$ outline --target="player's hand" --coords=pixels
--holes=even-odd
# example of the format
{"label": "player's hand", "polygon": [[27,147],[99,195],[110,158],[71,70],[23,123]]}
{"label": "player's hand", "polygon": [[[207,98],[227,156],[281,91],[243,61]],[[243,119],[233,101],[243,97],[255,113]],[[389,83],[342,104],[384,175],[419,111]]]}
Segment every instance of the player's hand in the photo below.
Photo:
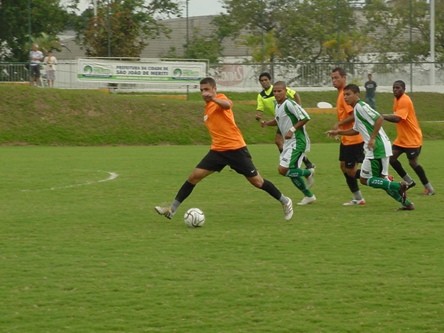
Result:
{"label": "player's hand", "polygon": [[267,126],[266,122],[265,121],[261,121],[260,123],[262,128],[263,126],[263,128]]}

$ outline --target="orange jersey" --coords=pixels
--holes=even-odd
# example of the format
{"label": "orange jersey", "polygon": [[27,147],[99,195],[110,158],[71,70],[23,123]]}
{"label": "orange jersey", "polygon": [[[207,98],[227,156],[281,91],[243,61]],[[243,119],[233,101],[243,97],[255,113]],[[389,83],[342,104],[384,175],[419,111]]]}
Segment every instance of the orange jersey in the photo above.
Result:
{"label": "orange jersey", "polygon": [[[211,150],[220,151],[235,150],[247,146],[240,130],[236,125],[232,109],[224,109],[214,102],[212,101],[205,105],[204,121],[206,126],[210,134],[212,141],[211,146]],[[217,94],[215,98],[221,99],[230,100],[223,94]]]}
{"label": "orange jersey", "polygon": [[[346,118],[353,114],[353,107],[345,102],[343,91],[343,89],[338,90],[338,95],[336,103],[337,115],[338,121],[341,121]],[[363,142],[363,137],[360,134],[352,136],[342,136],[341,141],[343,145],[349,145],[358,144]],[[340,126],[340,130],[344,130],[353,128],[354,122],[350,122],[350,123]]]}
{"label": "orange jersey", "polygon": [[404,94],[398,99],[394,98],[393,110],[394,114],[402,119],[396,124],[397,136],[393,143],[395,145],[406,148],[416,148],[422,146],[422,132],[417,119],[413,103],[408,95]]}

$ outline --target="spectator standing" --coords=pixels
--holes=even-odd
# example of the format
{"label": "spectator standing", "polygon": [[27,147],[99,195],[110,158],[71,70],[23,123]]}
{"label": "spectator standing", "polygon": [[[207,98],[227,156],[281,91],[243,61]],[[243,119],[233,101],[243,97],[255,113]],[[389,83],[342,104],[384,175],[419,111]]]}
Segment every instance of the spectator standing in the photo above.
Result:
{"label": "spectator standing", "polygon": [[366,103],[369,104],[372,109],[376,110],[376,101],[375,96],[376,92],[377,84],[372,78],[372,74],[370,72],[368,75],[368,81],[364,83],[366,84],[364,86],[366,91],[365,98]]}
{"label": "spectator standing", "polygon": [[29,68],[30,70],[30,79],[31,85],[38,86],[42,85],[41,84],[40,77],[41,75],[40,70],[40,66],[42,61],[44,57],[42,52],[39,50],[39,46],[37,44],[33,44],[31,50],[29,54],[30,64]]}
{"label": "spectator standing", "polygon": [[56,57],[53,55],[52,51],[49,51],[44,59],[45,69],[47,81],[50,88],[54,86],[55,77],[57,61]]}

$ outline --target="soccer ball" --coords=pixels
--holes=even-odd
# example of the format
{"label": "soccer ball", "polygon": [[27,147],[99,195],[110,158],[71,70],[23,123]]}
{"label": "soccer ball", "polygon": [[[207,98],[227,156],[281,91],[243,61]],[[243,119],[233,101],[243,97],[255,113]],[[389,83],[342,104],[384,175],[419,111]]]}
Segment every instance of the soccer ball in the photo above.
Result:
{"label": "soccer ball", "polygon": [[205,217],[203,211],[198,208],[189,208],[184,215],[184,221],[187,226],[195,228],[196,227],[201,227],[205,222]]}

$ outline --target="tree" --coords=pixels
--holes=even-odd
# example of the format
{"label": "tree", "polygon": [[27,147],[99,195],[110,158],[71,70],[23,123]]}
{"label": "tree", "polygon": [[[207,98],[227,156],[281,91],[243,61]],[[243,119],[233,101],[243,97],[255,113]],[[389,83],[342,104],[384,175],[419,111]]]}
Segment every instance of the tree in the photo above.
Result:
{"label": "tree", "polygon": [[45,33],[50,38],[55,39],[57,34],[64,30],[67,13],[60,5],[58,0],[20,0],[2,0],[0,8],[0,59],[7,61],[27,61],[28,57],[30,42]]}
{"label": "tree", "polygon": [[128,0],[124,1],[114,0],[107,0],[103,1],[98,1],[97,14],[95,17],[92,8],[86,10],[82,16],[86,25],[82,26],[78,25],[77,30],[78,36],[86,50],[87,55],[99,57],[138,57],[142,51],[149,43],[149,39],[154,38],[162,33],[167,34],[169,32],[158,19],[161,18],[179,14],[179,8],[177,4],[169,0],[156,0],[152,1],[136,0]]}
{"label": "tree", "polygon": [[[306,61],[351,61],[355,59],[362,49],[364,40],[356,26],[353,9],[348,0],[309,0],[305,1],[293,0],[277,0],[273,1],[257,0],[224,0],[224,6],[228,13],[223,18],[216,22],[225,35],[239,36],[243,33],[243,43],[251,47],[254,60],[263,62],[284,61],[291,59],[297,62]],[[236,22],[230,25],[225,22]]]}

